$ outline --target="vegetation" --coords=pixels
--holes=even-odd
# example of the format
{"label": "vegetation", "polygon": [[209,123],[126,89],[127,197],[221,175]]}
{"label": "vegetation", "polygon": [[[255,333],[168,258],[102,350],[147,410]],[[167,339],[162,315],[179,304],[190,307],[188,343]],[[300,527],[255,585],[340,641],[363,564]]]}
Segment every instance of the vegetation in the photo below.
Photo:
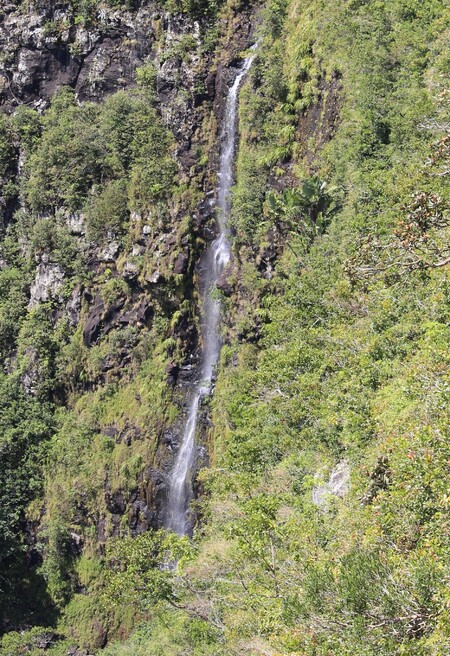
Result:
{"label": "vegetation", "polygon": [[[0,350],[4,367],[0,388],[3,467],[1,473],[1,588],[9,600],[3,617],[12,629],[2,637],[0,653],[61,656],[74,648],[112,656],[269,654],[273,656],[443,656],[450,651],[448,482],[450,265],[449,126],[448,100],[450,11],[443,0],[374,1],[268,0],[260,10],[257,56],[240,96],[240,140],[233,200],[234,260],[224,297],[225,339],[210,415],[210,467],[200,471],[199,523],[192,541],[159,531],[139,531],[118,507],[134,508],[159,456],[157,444],[178,415],[173,393],[167,384],[167,364],[182,359],[186,346],[176,327],[193,319],[189,296],[172,270],[173,254],[159,249],[168,234],[176,248],[191,237],[189,221],[177,223],[174,207],[185,200],[185,190],[177,182],[171,135],[158,115],[152,66],[138,72],[139,88],[112,96],[99,105],[75,103],[70,91],[61,92],[42,116],[26,108],[0,126],[1,179],[10,185],[8,208],[20,197],[23,206],[5,223],[1,246]],[[49,301],[27,308],[37,261],[60,267],[65,277],[61,289]],[[115,313],[135,311],[136,287],[148,301],[150,319],[114,324]],[[119,253],[94,268],[88,263],[114,241]],[[78,298],[78,318],[73,324],[56,310]],[[42,610],[16,602],[24,590],[35,590]],[[41,561],[34,580],[26,580],[24,561],[32,554]],[[19,145],[25,153],[25,168],[18,187],[15,170]],[[152,245],[131,256],[145,225]],[[36,526],[40,544],[30,551],[25,524]],[[102,317],[96,332],[84,334],[95,306]],[[82,219],[83,249],[70,227],[73,218]],[[149,283],[157,265],[162,281]]]}
{"label": "vegetation", "polygon": [[[83,24],[89,27],[94,26],[100,21],[99,10],[106,8],[114,10],[135,11],[143,4],[143,0],[63,0],[60,6],[69,12],[74,24]],[[159,4],[166,10],[175,14],[182,12],[195,19],[211,19],[215,17],[220,6],[218,0],[165,0]],[[28,10],[30,6],[40,10],[49,8],[51,4],[48,0],[17,0],[16,4],[24,6],[24,10]],[[57,21],[47,23],[47,33],[57,33],[59,26]]]}
{"label": "vegetation", "polygon": [[[155,105],[155,77],[148,66],[138,72],[135,90],[117,93],[98,105],[77,103],[71,89],[63,88],[43,115],[22,106],[13,116],[2,118],[2,167],[4,223],[1,236],[0,308],[1,398],[0,421],[2,430],[0,587],[3,599],[0,609],[1,625],[9,629],[32,623],[53,624],[57,607],[67,603],[85,576],[78,564],[81,548],[98,573],[100,549],[89,518],[99,513],[110,516],[107,501],[120,491],[125,505],[136,492],[137,482],[154,457],[159,437],[176,416],[165,374],[168,358],[177,356],[176,322],[171,315],[183,316],[183,281],[172,273],[171,264],[178,239],[185,238],[186,224],[178,224],[176,210],[180,195],[175,177],[176,165],[171,152],[173,139]],[[155,293],[145,280],[147,270],[132,253],[138,239],[140,252],[148,251],[146,267],[152,267],[154,256],[165,278]],[[166,233],[178,235],[169,248],[154,249],[152,237],[165,238]],[[27,641],[7,635],[4,649],[27,649]],[[66,609],[66,626],[81,621],[77,604]],[[33,629],[30,643],[49,647],[54,641],[50,630],[48,641]],[[105,539],[121,530],[119,514],[115,525],[105,520]],[[90,624],[88,642],[99,638]],[[22,158],[20,177],[16,175],[18,152]],[[142,238],[144,224],[148,226],[152,236]],[[90,319],[93,329],[88,334],[85,327]],[[94,299],[99,314],[91,314]],[[105,500],[105,484],[111,492]]]}

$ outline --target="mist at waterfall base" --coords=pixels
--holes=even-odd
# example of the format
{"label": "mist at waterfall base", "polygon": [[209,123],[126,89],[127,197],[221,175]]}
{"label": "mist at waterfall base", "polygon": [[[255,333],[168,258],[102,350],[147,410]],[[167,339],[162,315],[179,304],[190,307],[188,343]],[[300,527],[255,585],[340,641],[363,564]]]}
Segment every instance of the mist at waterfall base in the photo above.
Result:
{"label": "mist at waterfall base", "polygon": [[170,477],[168,504],[165,527],[180,535],[189,534],[192,527],[189,515],[189,505],[192,498],[192,478],[196,455],[195,436],[199,409],[202,398],[210,394],[214,369],[218,361],[221,345],[220,326],[221,310],[220,303],[215,292],[217,284],[231,256],[231,248],[228,221],[230,210],[230,190],[233,183],[233,171],[237,123],[238,94],[240,85],[252,63],[254,54],[245,59],[242,67],[229,90],[220,138],[221,145],[217,191],[217,213],[218,233],[216,238],[207,248],[202,259],[202,283],[201,287],[202,307],[202,358],[198,378],[192,386],[188,399],[188,411],[179,448]]}

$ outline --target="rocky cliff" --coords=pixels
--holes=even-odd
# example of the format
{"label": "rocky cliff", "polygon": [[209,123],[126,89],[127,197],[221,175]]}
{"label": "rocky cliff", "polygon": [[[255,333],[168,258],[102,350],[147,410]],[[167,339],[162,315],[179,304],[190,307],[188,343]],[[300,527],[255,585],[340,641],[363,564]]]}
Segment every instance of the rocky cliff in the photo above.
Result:
{"label": "rocky cliff", "polygon": [[[78,578],[69,562],[73,555],[98,549],[108,538],[128,529],[134,534],[160,526],[166,500],[167,479],[184,412],[184,387],[195,365],[198,345],[197,322],[197,264],[205,243],[214,233],[214,185],[218,148],[215,137],[229,80],[233,78],[240,52],[248,46],[250,25],[248,13],[227,13],[221,18],[165,10],[155,3],[141,2],[129,9],[99,3],[83,13],[73,2],[6,4],[0,12],[0,102],[4,117],[4,142],[13,155],[3,173],[3,214],[2,273],[6,278],[15,267],[23,273],[17,322],[8,335],[2,364],[28,395],[60,417],[52,459],[56,474],[45,482],[44,500],[36,499],[30,543],[42,542],[41,555],[67,549],[67,565],[55,574],[56,598],[66,596]],[[60,468],[60,439],[74,452],[67,463]],[[19,540],[25,517],[22,506],[17,525]],[[55,516],[66,534],[55,538]],[[37,325],[46,334],[41,341],[32,335]],[[7,243],[16,239],[21,246],[13,254]],[[91,468],[97,446],[104,453]],[[76,435],[75,423],[84,428],[85,436]],[[13,621],[14,611],[6,611],[5,622]],[[30,340],[22,337],[31,323]],[[24,449],[20,462],[29,457]],[[56,429],[48,427],[47,438]]]}

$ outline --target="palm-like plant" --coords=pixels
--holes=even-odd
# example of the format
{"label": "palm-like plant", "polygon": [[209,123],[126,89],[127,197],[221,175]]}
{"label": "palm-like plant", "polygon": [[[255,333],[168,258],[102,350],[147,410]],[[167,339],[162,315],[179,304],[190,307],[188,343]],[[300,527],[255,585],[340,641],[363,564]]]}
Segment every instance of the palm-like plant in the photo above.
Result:
{"label": "palm-like plant", "polygon": [[336,190],[334,187],[329,187],[327,183],[315,175],[303,180],[298,188],[284,190],[281,194],[271,191],[267,193],[264,213],[279,228],[298,234],[302,234],[310,240],[324,231],[333,213],[336,209],[336,203],[333,197]]}

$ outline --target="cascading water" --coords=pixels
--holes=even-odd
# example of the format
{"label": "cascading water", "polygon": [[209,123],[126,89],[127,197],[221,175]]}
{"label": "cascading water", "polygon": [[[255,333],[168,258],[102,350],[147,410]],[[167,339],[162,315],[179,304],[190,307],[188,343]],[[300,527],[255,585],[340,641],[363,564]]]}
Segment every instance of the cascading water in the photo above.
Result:
{"label": "cascading water", "polygon": [[220,137],[221,147],[218,177],[217,198],[218,235],[205,252],[203,258],[201,294],[202,298],[202,342],[203,348],[199,379],[194,384],[188,400],[188,413],[182,436],[181,443],[170,478],[169,494],[166,527],[180,535],[188,534],[190,527],[188,510],[192,495],[192,474],[195,458],[195,436],[199,406],[202,398],[210,393],[214,369],[218,360],[221,346],[220,329],[220,303],[215,292],[216,286],[223,271],[230,259],[231,251],[228,224],[230,209],[230,191],[233,181],[233,170],[236,134],[238,95],[240,85],[251,65],[254,55],[245,58],[244,63],[228,93],[224,119]]}

